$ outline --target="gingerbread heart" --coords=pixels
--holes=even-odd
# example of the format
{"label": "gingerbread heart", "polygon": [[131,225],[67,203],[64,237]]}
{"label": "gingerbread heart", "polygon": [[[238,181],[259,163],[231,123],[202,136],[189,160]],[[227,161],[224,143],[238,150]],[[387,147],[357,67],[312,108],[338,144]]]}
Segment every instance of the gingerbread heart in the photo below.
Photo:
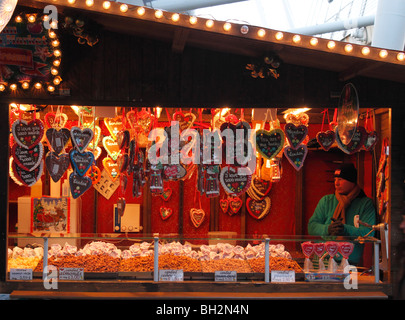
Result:
{"label": "gingerbread heart", "polygon": [[103,159],[103,166],[106,171],[113,182],[119,177],[120,172],[118,166],[118,165],[115,161],[108,157],[107,157]]}
{"label": "gingerbread heart", "polygon": [[251,187],[255,193],[255,194],[261,198],[262,198],[268,194],[271,189],[272,185],[272,184],[271,180],[267,181],[258,177],[259,176],[254,175],[252,180]]}
{"label": "gingerbread heart", "polygon": [[137,115],[135,111],[133,110],[130,111],[126,113],[126,118],[131,128],[131,129],[135,129],[135,128],[137,125]]}
{"label": "gingerbread heart", "polygon": [[203,209],[199,209],[193,208],[190,211],[190,217],[193,224],[196,228],[200,227],[203,222],[205,218],[205,213]]}
{"label": "gingerbread heart", "polygon": [[160,195],[160,196],[164,201],[168,201],[170,198],[172,194],[172,189],[170,188],[164,188],[163,192]]}
{"label": "gingerbread heart", "polygon": [[246,207],[247,205],[248,212],[254,219],[259,220],[263,219],[266,215],[267,216],[270,211],[271,203],[270,197],[266,197],[261,200],[256,200],[249,198],[247,198],[246,203]]}
{"label": "gingerbread heart", "polygon": [[73,127],[72,127],[70,131],[72,142],[73,145],[77,148],[79,152],[83,152],[88,146],[91,141],[92,141],[94,133],[93,132],[90,128],[84,128],[83,130],[80,128],[75,126]]}
{"label": "gingerbread heart", "polygon": [[284,145],[285,140],[285,136],[284,132],[280,129],[274,129],[270,131],[264,129],[260,129],[256,131],[256,149],[263,157],[267,159],[271,159],[277,155],[282,149]]}
{"label": "gingerbread heart", "polygon": [[229,204],[228,199],[221,199],[220,202],[220,207],[223,212],[226,213],[228,212]]}
{"label": "gingerbread heart", "polygon": [[28,149],[32,148],[40,143],[44,133],[44,126],[42,120],[36,119],[29,122],[23,120],[19,120],[15,121],[12,125],[12,132],[15,142],[19,144],[22,147]]}
{"label": "gingerbread heart", "polygon": [[238,213],[240,209],[242,206],[242,200],[238,197],[231,197],[228,199],[229,205],[229,209],[228,213],[232,216],[234,214]]}
{"label": "gingerbread heart", "polygon": [[117,142],[114,138],[110,136],[107,136],[103,138],[102,143],[108,155],[115,161],[117,160],[121,150],[120,150],[119,146]]}
{"label": "gingerbread heart", "polygon": [[92,185],[92,180],[87,176],[80,177],[77,173],[74,172],[70,174],[69,179],[71,194],[74,199],[76,199],[83,195]]}
{"label": "gingerbread heart", "polygon": [[160,207],[160,210],[159,210],[161,217],[163,220],[167,220],[173,213],[173,212],[172,208],[164,207]]}
{"label": "gingerbread heart", "polygon": [[331,130],[328,130],[324,132],[322,131],[317,133],[316,138],[317,142],[319,143],[321,147],[324,151],[328,151],[331,147],[335,141],[335,132]]}
{"label": "gingerbread heart", "polygon": [[339,246],[339,251],[345,259],[348,259],[352,252],[354,248],[354,247],[353,243],[349,242],[340,242],[338,246]]}
{"label": "gingerbread heart", "polygon": [[187,174],[187,170],[185,169],[183,165],[179,164],[174,164],[170,165],[166,165],[164,168],[163,172],[163,176],[165,180],[174,180],[174,181],[182,179]]}
{"label": "gingerbread heart", "polygon": [[367,133],[367,137],[365,140],[364,144],[364,148],[367,152],[368,151],[372,150],[375,146],[378,140],[377,132],[376,131],[372,131]]}
{"label": "gingerbread heart", "polygon": [[304,255],[306,258],[310,258],[315,249],[315,247],[314,243],[310,242],[311,241],[307,241],[302,243],[301,242],[301,247]]}
{"label": "gingerbread heart", "polygon": [[60,155],[53,151],[50,151],[45,158],[45,164],[50,176],[54,182],[56,182],[60,180],[68,168],[69,168],[70,162],[69,154],[65,153]]}
{"label": "gingerbread heart", "polygon": [[329,241],[325,243],[325,248],[328,253],[330,257],[334,257],[337,254],[339,247],[338,243],[333,241]]}
{"label": "gingerbread heart", "polygon": [[68,120],[68,116],[64,113],[58,113],[50,112],[46,114],[45,113],[44,120],[46,128],[63,128],[66,124]]}
{"label": "gingerbread heart", "polygon": [[291,148],[295,149],[303,142],[306,137],[308,133],[308,129],[307,126],[303,125],[296,126],[295,124],[291,123],[287,123],[284,130],[285,132],[285,136],[286,136]]}
{"label": "gingerbread heart", "polygon": [[[222,168],[220,175],[220,182],[226,193],[237,196],[245,192],[250,187],[251,181],[251,173],[249,168],[239,168],[232,166],[226,166]],[[243,175],[241,171],[243,171]]]}
{"label": "gingerbread heart", "polygon": [[100,140],[101,134],[101,129],[99,126],[95,125],[95,126],[88,127],[93,130],[93,138],[90,143],[89,143],[87,148],[91,150],[93,150],[97,148]]}
{"label": "gingerbread heart", "polygon": [[139,127],[142,133],[147,136],[150,131],[151,130],[154,118],[155,117],[145,110],[140,110],[142,111],[138,112],[137,119],[137,124]]}
{"label": "gingerbread heart", "polygon": [[60,154],[63,150],[67,144],[70,138],[70,130],[66,128],[57,129],[55,128],[50,128],[48,129],[47,129],[45,134],[49,144],[53,151],[54,151],[58,154]]}
{"label": "gingerbread heart", "polygon": [[112,138],[115,140],[117,139],[117,135],[123,128],[122,116],[118,116],[114,118],[105,118],[104,121],[105,125],[107,128]]}
{"label": "gingerbread heart", "polygon": [[358,126],[352,138],[348,144],[347,145],[343,143],[341,138],[339,135],[338,127],[336,127],[336,139],[338,146],[341,150],[347,154],[352,154],[359,151],[363,148],[365,140],[366,140],[368,135],[367,132],[364,127]]}
{"label": "gingerbread heart", "polygon": [[173,114],[173,121],[178,121],[180,130],[181,131],[191,128],[193,124],[196,119],[196,116],[192,113],[187,113],[183,114],[183,112],[179,111],[178,111]]}
{"label": "gingerbread heart", "polygon": [[301,145],[296,149],[294,149],[290,147],[285,147],[284,149],[284,153],[286,157],[292,166],[298,171],[301,169],[304,163],[308,150],[306,146],[307,145]]}
{"label": "gingerbread heart", "polygon": [[37,182],[41,177],[43,170],[43,161],[41,161],[40,165],[35,169],[31,171],[29,171],[25,170],[17,165],[15,161],[12,161],[11,168],[12,166],[13,175],[17,180],[18,181],[24,185],[30,187],[37,183]]}
{"label": "gingerbread heart", "polygon": [[72,165],[75,170],[80,177],[83,177],[94,162],[94,156],[92,152],[84,152],[82,153],[76,150],[71,150],[69,154]]}
{"label": "gingerbread heart", "polygon": [[31,171],[37,168],[40,164],[42,160],[44,149],[42,143],[40,143],[30,149],[26,149],[15,143],[12,148],[11,152],[14,160],[18,166],[27,171]]}

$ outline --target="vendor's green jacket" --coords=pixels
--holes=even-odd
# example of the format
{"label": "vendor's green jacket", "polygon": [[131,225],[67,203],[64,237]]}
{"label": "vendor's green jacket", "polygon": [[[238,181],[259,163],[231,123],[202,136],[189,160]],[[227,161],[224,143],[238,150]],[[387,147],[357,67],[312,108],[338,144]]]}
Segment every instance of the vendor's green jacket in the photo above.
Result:
{"label": "vendor's green jacket", "polygon": [[[344,233],[342,236],[356,237],[365,235],[372,229],[360,225],[359,228],[354,226],[354,217],[359,214],[359,220],[370,225],[376,225],[376,211],[374,206],[372,200],[365,195],[364,191],[361,191],[358,197],[355,198],[346,210],[346,214],[344,228]],[[333,215],[334,211],[338,204],[338,201],[334,193],[321,198],[308,224],[308,231],[310,235],[316,235],[329,238],[328,240],[332,240],[330,235],[328,233],[328,226],[332,223],[331,219]],[[354,241],[354,248],[352,253],[349,258],[349,264],[356,265],[359,263],[363,253],[364,246]],[[373,233],[370,234],[372,237]]]}

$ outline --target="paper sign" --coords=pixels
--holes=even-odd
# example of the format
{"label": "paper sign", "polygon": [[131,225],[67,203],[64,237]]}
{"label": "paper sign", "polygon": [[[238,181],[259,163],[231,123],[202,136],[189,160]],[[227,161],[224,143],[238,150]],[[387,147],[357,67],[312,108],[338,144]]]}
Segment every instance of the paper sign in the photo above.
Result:
{"label": "paper sign", "polygon": [[237,278],[237,274],[236,271],[215,271],[215,281],[222,282],[236,282]]}
{"label": "paper sign", "polygon": [[32,280],[32,269],[24,269],[14,268],[10,268],[10,280]]}
{"label": "paper sign", "polygon": [[159,281],[183,281],[184,279],[184,275],[183,270],[159,270]]}
{"label": "paper sign", "polygon": [[84,269],[82,268],[59,268],[59,280],[75,280],[75,281],[84,279]]}
{"label": "paper sign", "polygon": [[271,273],[271,282],[295,282],[295,271],[293,270],[284,271],[272,270]]}

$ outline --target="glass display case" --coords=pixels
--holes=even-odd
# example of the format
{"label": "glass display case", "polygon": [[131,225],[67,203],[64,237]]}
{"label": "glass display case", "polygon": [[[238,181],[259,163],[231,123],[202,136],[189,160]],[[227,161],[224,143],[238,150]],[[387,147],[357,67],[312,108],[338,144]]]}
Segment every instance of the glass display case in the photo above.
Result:
{"label": "glass display case", "polygon": [[[191,281],[287,283],[312,282],[337,282],[348,283],[355,277],[356,281],[361,278],[363,283],[379,283],[380,257],[380,240],[372,237],[355,238],[341,237],[333,239],[309,236],[249,236],[242,238],[224,234],[220,237],[209,236],[194,238],[185,238],[177,234],[154,234],[139,236],[134,236],[127,234],[58,234],[44,233],[40,234],[9,234],[7,277],[8,281],[45,280],[51,277],[61,280],[78,281],[82,280],[139,281],[168,282]],[[351,265],[350,257],[354,248],[362,250],[365,245],[373,249],[374,263],[370,269],[359,264]]]}

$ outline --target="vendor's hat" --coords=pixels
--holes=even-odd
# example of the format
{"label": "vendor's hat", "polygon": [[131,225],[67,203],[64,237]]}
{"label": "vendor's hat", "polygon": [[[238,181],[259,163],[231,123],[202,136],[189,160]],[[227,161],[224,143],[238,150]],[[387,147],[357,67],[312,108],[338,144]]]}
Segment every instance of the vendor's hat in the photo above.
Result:
{"label": "vendor's hat", "polygon": [[344,179],[351,182],[356,183],[357,181],[357,171],[355,167],[352,163],[345,163],[347,164],[342,164],[339,168],[335,170],[334,176],[337,177]]}

